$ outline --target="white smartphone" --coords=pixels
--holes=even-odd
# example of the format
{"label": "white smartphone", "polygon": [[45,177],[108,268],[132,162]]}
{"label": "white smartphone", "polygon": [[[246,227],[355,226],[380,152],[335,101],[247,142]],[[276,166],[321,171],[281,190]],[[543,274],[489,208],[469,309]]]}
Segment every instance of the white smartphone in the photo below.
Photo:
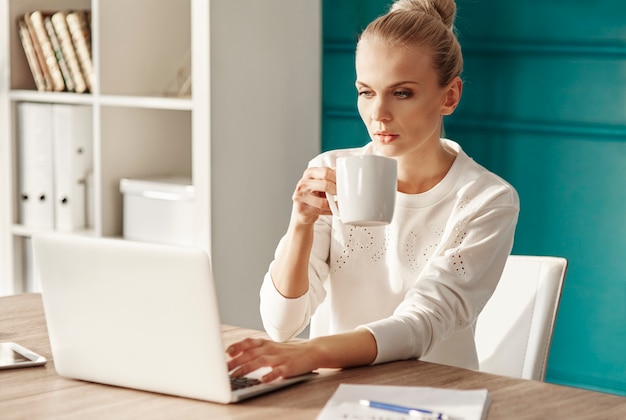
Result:
{"label": "white smartphone", "polygon": [[44,365],[46,362],[46,358],[16,343],[10,342],[0,342],[0,369],[9,369]]}

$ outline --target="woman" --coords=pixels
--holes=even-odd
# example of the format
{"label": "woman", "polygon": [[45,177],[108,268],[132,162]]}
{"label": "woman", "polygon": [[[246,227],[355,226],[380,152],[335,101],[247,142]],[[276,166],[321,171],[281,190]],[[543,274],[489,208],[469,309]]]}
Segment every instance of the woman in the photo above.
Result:
{"label": "woman", "polygon": [[[359,113],[368,130],[372,142],[361,148],[328,151],[313,159],[294,191],[292,216],[286,235],[282,238],[261,289],[261,312],[266,330],[273,340],[246,339],[227,348],[234,376],[242,376],[264,365],[272,368],[263,378],[264,382],[304,373],[323,367],[347,367],[415,358],[470,368],[478,368],[473,335],[474,321],[494,290],[512,246],[519,208],[517,192],[507,183],[470,159],[456,142],[440,138],[444,116],[452,114],[460,101],[462,90],[462,54],[452,26],[457,8],[452,0],[398,0],[387,14],[373,21],[361,35],[355,54]],[[324,193],[336,194],[334,165],[338,156],[376,154],[394,158],[399,166],[395,213],[391,224],[383,227],[351,227],[332,217]],[[310,340],[284,343],[302,331],[311,322]]]}

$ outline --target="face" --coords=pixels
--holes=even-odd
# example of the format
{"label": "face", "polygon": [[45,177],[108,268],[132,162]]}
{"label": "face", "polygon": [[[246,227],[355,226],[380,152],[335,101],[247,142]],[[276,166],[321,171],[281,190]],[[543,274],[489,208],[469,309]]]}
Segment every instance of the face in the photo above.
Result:
{"label": "face", "polygon": [[378,40],[362,39],[359,44],[356,57],[356,66],[358,101],[359,112],[378,153],[391,157],[425,157],[434,147],[440,147],[439,139],[442,117],[452,113],[460,98],[461,81],[458,77],[447,87],[441,87],[438,82],[438,75],[432,66],[430,55],[422,49],[393,46]]}

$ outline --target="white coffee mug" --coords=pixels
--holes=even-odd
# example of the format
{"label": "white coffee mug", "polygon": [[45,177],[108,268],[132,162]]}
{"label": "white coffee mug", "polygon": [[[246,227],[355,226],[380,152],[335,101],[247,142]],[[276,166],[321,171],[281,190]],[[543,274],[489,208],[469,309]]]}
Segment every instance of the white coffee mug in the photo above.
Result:
{"label": "white coffee mug", "polygon": [[397,164],[395,159],[374,155],[361,155],[338,158],[336,162],[336,174],[337,196],[327,195],[332,214],[339,217],[344,224],[360,226],[379,226],[389,224],[393,216],[397,186]]}

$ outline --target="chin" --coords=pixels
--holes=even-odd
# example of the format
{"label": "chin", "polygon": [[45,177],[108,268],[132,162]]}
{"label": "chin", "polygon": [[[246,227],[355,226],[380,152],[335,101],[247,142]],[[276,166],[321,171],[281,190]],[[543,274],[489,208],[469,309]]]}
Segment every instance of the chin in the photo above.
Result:
{"label": "chin", "polygon": [[384,143],[374,142],[374,150],[376,154],[382,156],[386,157],[395,158],[403,154],[395,147],[393,143]]}

